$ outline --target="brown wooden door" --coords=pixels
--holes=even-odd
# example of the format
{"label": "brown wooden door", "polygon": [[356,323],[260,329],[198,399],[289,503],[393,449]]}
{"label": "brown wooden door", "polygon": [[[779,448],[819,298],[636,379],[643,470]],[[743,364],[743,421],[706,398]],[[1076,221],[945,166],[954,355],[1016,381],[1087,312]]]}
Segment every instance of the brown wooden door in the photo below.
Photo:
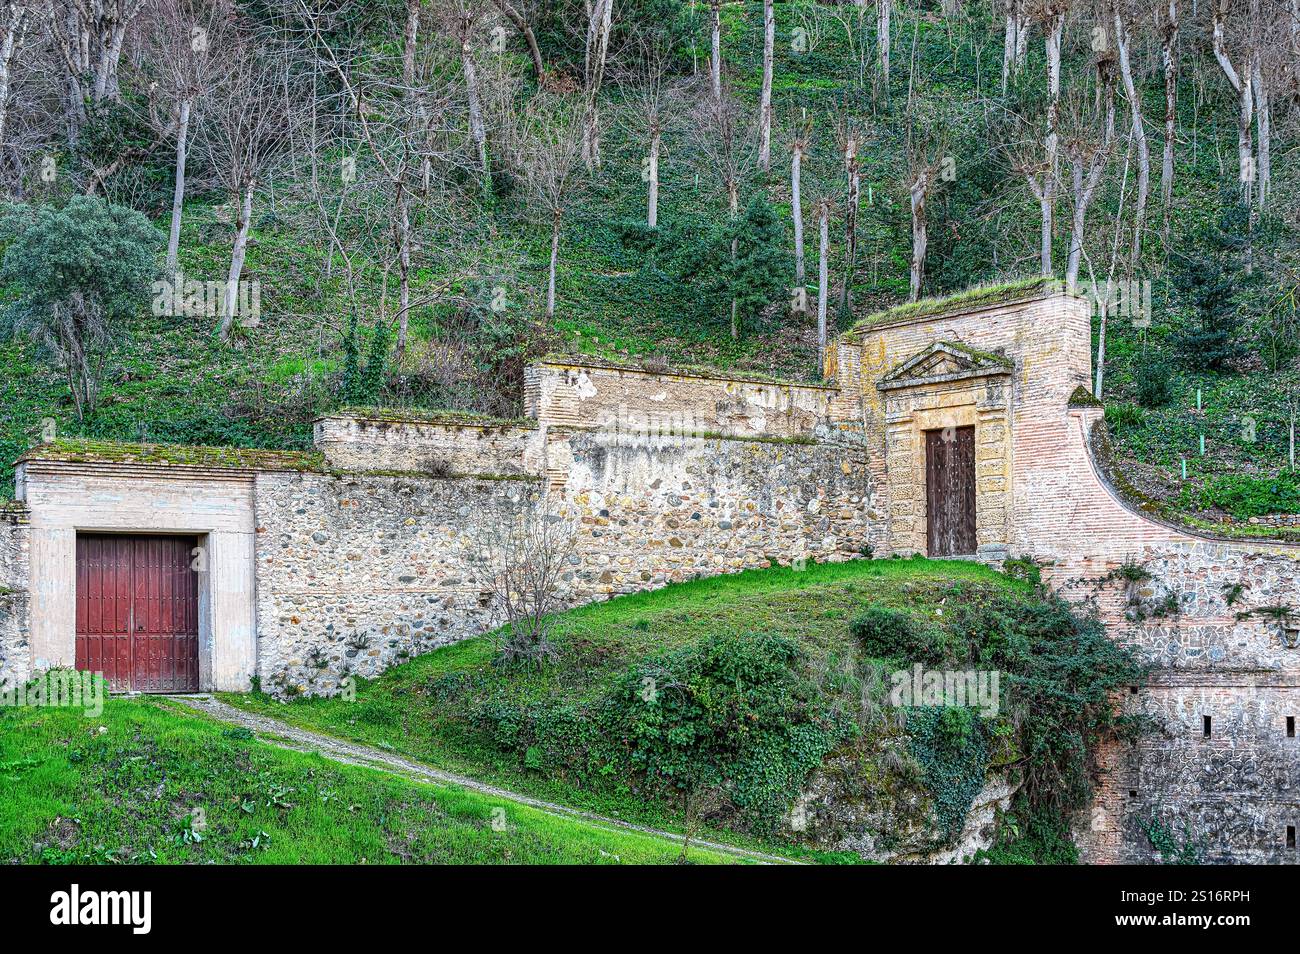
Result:
{"label": "brown wooden door", "polygon": [[191,567],[194,537],[103,535],[79,534],[77,538],[76,668],[103,673],[111,690],[151,692],[192,691],[198,689],[198,609],[197,574]]}
{"label": "brown wooden door", "polygon": [[967,426],[926,432],[927,540],[929,557],[939,557],[972,554],[976,553],[974,426]]}

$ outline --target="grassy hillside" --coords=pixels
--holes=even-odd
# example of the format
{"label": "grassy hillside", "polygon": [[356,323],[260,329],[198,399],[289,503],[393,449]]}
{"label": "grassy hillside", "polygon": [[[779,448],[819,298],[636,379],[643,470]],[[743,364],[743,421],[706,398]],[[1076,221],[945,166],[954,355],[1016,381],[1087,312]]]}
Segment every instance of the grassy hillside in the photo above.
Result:
{"label": "grassy hillside", "polygon": [[[497,201],[488,209],[461,195],[453,229],[437,199],[417,208],[412,296],[433,299],[412,311],[413,346],[401,366],[391,366],[375,403],[518,413],[521,362],[546,350],[569,349],[620,358],[657,356],[804,378],[816,376],[814,331],[778,301],[735,342],[728,335],[726,301],[707,289],[696,268],[699,237],[726,222],[726,200],[689,108],[682,105],[665,129],[659,230],[645,230],[644,143],[625,107],[635,96],[638,76],[617,71],[602,93],[604,160],[569,215],[560,246],[556,320],[542,324],[550,223],[529,211],[519,174],[501,157]],[[956,162],[956,177],[931,198],[927,295],[1036,272],[1037,206],[1003,148],[1020,135],[1009,117],[1039,115],[1043,72],[1041,35],[1035,31],[1024,73],[1005,97],[998,86],[1003,25],[987,4],[973,2],[954,18],[926,5],[896,5],[888,99],[872,83],[877,38],[872,14],[804,2],[778,3],[772,172],[749,171],[741,185],[742,203],[761,195],[774,205],[791,243],[788,145],[805,116],[813,130],[803,174],[806,235],[814,248],[813,202],[823,194],[836,200],[831,227],[832,327],[852,321],[834,307],[845,265],[845,179],[838,131],[847,123],[861,130],[862,193],[854,303],[856,314],[905,299],[910,242],[906,143],[917,135],[939,139]],[[1287,400],[1295,388],[1296,197],[1293,164],[1276,162],[1273,206],[1251,226],[1251,278],[1245,280],[1241,229],[1216,246],[1215,229],[1232,207],[1234,133],[1232,97],[1207,54],[1202,23],[1184,29],[1174,194],[1167,237],[1159,227],[1164,211],[1153,198],[1143,260],[1113,277],[1150,283],[1154,315],[1149,329],[1120,317],[1108,323],[1106,392],[1121,460],[1150,493],[1212,517],[1246,512],[1220,478],[1259,477],[1258,510],[1298,510],[1293,477],[1275,486],[1286,461]],[[41,418],[53,417],[62,433],[128,440],[303,448],[313,415],[336,404],[348,316],[358,310],[363,347],[384,290],[382,227],[343,232],[358,263],[354,294],[318,223],[317,190],[303,156],[294,154],[270,174],[256,201],[246,277],[261,282],[263,319],[225,347],[210,337],[216,318],[140,317],[109,367],[102,410],[89,420],[77,421],[60,374],[30,341],[0,343],[0,457],[10,461],[39,434]],[[181,264],[190,278],[222,279],[232,240],[229,203],[196,153],[181,245]],[[1187,279],[1215,261],[1228,262],[1237,354],[1216,371],[1200,368],[1182,335],[1199,320]],[[723,52],[727,87],[752,119],[761,75],[761,3],[723,5]],[[1132,154],[1121,140],[1090,211],[1087,260],[1103,280],[1133,196]],[[148,211],[163,227],[170,187],[165,150],[152,157],[148,175],[131,174],[105,184],[110,198]],[[682,28],[672,80],[684,85],[707,66],[706,4],[664,3],[655,9],[678,11]],[[1092,75],[1089,21],[1071,21],[1066,33],[1064,85],[1087,98]],[[555,22],[538,27],[551,72],[571,78],[581,72],[580,58]],[[1144,34],[1137,57],[1141,92],[1153,127],[1162,94],[1155,45]],[[358,19],[375,49],[394,41],[397,5],[358,6]],[[535,93],[515,37],[501,62],[519,74],[521,103]],[[1273,154],[1284,157],[1294,140],[1294,123],[1279,101]],[[1056,238],[1057,271],[1065,258],[1070,200],[1062,194]],[[1150,130],[1158,177],[1159,129]],[[33,197],[61,201],[56,186]],[[0,496],[11,490],[7,470],[0,477]],[[374,175],[362,151],[359,176]],[[429,43],[447,42],[430,23]]]}
{"label": "grassy hillside", "polygon": [[[229,703],[355,741],[384,746],[414,758],[601,813],[672,827],[704,822],[719,837],[757,841],[770,850],[810,850],[828,843],[791,832],[783,817],[814,771],[833,761],[848,786],[844,801],[891,815],[881,844],[912,826],[929,828],[925,844],[935,849],[954,837],[988,772],[1009,772],[1025,780],[1022,832],[1063,831],[1063,816],[1045,819],[1032,799],[1049,795],[1035,780],[1046,764],[1063,787],[1049,793],[1056,807],[1072,805],[1087,784],[1077,761],[1106,727],[1104,687],[1137,678],[1136,669],[1099,629],[1036,591],[1033,585],[969,562],[868,560],[795,569],[775,568],[685,583],[562,613],[553,632],[559,656],[538,670],[500,666],[491,636],[469,640],[423,656],[361,686],[355,697],[278,702],[262,694],[225,696]],[[1002,710],[995,714],[890,705],[891,673],[916,663],[951,669],[1002,668]],[[1046,838],[1024,853],[1039,858],[1052,854]]]}
{"label": "grassy hillside", "polygon": [[[192,713],[177,712],[160,701],[110,699],[98,718],[74,709],[0,708],[0,860],[6,863],[461,864],[576,864],[671,863],[680,856],[681,846],[652,836],[606,830],[465,790],[422,784],[277,748],[253,739],[247,730],[224,728]],[[729,861],[711,852],[691,849],[690,859],[701,864]],[[494,812],[504,811],[504,830],[494,828]]]}

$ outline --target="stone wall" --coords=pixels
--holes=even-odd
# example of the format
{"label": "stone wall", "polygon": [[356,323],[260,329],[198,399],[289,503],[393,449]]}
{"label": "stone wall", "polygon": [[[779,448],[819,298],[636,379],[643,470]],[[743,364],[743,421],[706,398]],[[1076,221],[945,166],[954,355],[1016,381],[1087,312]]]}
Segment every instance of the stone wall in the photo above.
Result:
{"label": "stone wall", "polygon": [[[1286,716],[1300,717],[1300,648],[1290,647],[1280,626],[1255,611],[1271,605],[1296,605],[1300,586],[1300,547],[1281,543],[1217,539],[1157,522],[1126,502],[1111,488],[1094,459],[1090,433],[1103,414],[1100,408],[1069,408],[1075,388],[1088,386],[1090,327],[1087,303],[1060,296],[961,310],[929,317],[877,322],[843,336],[827,362],[844,389],[860,395],[868,447],[887,450],[870,456],[872,474],[888,496],[889,550],[915,550],[924,514],[914,454],[921,429],[975,423],[977,452],[1004,436],[987,418],[988,392],[956,382],[881,388],[885,379],[898,380],[902,365],[944,340],[1006,357],[1014,367],[1005,390],[1010,444],[976,462],[1010,481],[1000,506],[977,501],[978,525],[991,528],[1005,506],[1005,553],[1030,556],[1045,564],[1045,576],[1065,597],[1098,610],[1112,637],[1133,644],[1154,669],[1148,684],[1122,696],[1127,709],[1150,716],[1160,730],[1135,744],[1115,744],[1099,752],[1097,800],[1077,832],[1084,859],[1097,862],[1152,861],[1148,829],[1154,822],[1203,845],[1208,861],[1298,861],[1300,855],[1284,846],[1287,825],[1300,826],[1296,786],[1300,752],[1285,731]],[[1128,565],[1150,575],[1133,587],[1112,576]],[[1205,740],[1202,719],[1210,715],[1214,732]],[[981,557],[996,556],[980,533]],[[963,409],[973,420],[957,420]]]}
{"label": "stone wall", "polygon": [[[1126,863],[1150,863],[1157,860],[1148,831],[1158,825],[1180,842],[1192,841],[1209,863],[1297,863],[1297,848],[1287,845],[1287,828],[1300,826],[1300,738],[1287,735],[1288,719],[1300,718],[1296,704],[1300,686],[1296,672],[1271,675],[1225,672],[1189,680],[1161,672],[1131,708],[1155,717],[1162,730],[1117,753],[1105,778],[1101,803],[1123,805],[1121,833],[1111,860]],[[1211,719],[1207,737],[1205,718]]]}
{"label": "stone wall", "polygon": [[591,431],[576,431],[556,436],[548,445],[548,466],[566,475],[563,491],[566,507],[579,524],[580,583],[595,598],[660,586],[696,577],[805,560],[839,560],[857,557],[881,545],[883,527],[863,452],[830,445],[794,441],[699,438],[649,440]]}
{"label": "stone wall", "polygon": [[403,417],[394,412],[378,416],[331,415],[317,420],[314,429],[315,443],[331,466],[343,470],[398,471],[443,476],[478,474],[519,475],[539,470],[537,430],[535,423],[477,420],[469,415],[447,415],[437,418]]}
{"label": "stone wall", "polygon": [[554,487],[530,478],[441,478],[372,474],[266,473],[257,475],[258,675],[263,687],[279,693],[332,694],[346,675],[373,676],[389,666],[499,624],[490,588],[474,559],[494,525],[530,509],[542,519],[559,516],[573,540],[562,582],[562,599],[571,606],[696,577],[799,561],[852,559],[878,543],[872,491],[863,455],[805,441],[688,438],[647,441],[594,431],[555,431],[547,442],[548,467],[563,471],[568,478]]}
{"label": "stone wall", "polygon": [[27,509],[17,504],[0,505],[0,690],[11,688],[27,678],[30,672],[28,573],[29,546]]}
{"label": "stone wall", "polygon": [[473,567],[474,524],[530,506],[538,482],[525,479],[446,479],[384,476],[275,473],[257,475],[258,674],[264,688],[279,693],[331,694],[347,674],[371,677],[391,665],[450,642],[481,633],[494,624],[490,591]]}

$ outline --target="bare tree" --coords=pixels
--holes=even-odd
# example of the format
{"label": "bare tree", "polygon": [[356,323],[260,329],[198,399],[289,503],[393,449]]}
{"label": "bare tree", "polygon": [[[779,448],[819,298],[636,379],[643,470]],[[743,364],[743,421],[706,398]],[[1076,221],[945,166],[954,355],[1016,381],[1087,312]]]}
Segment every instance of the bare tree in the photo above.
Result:
{"label": "bare tree", "polygon": [[151,97],[150,110],[153,127],[163,136],[175,135],[174,183],[169,236],[166,257],[166,274],[170,276],[176,273],[186,182],[189,138],[192,118],[200,102],[203,90],[220,78],[211,52],[222,44],[221,23],[212,7],[204,10],[184,0],[160,0],[150,36],[150,50],[160,77],[157,85],[169,114],[160,116],[155,102]]}
{"label": "bare tree", "polygon": [[859,150],[862,134],[857,122],[847,116],[840,123],[839,136],[847,183],[845,206],[845,272],[839,300],[839,312],[845,316],[853,309],[852,288],[856,275],[857,241],[857,219],[860,202],[861,176]]}
{"label": "bare tree", "polygon": [[801,185],[803,159],[811,144],[811,124],[805,116],[797,125],[791,144],[791,206],[794,234],[796,309],[800,314],[806,315],[807,305],[804,240]]}
{"label": "bare tree", "polygon": [[944,116],[927,123],[924,129],[913,131],[909,126],[908,147],[908,185],[910,200],[912,235],[912,253],[910,271],[910,301],[919,301],[924,281],[924,272],[928,246],[928,204],[931,194],[949,174],[954,160],[948,155],[947,134],[951,124]]}
{"label": "bare tree", "polygon": [[1066,286],[1072,293],[1076,288],[1086,234],[1087,212],[1102,178],[1110,152],[1111,142],[1105,134],[1105,116],[1087,117],[1078,99],[1074,98],[1067,102],[1067,119],[1063,131],[1063,150],[1071,171],[1072,203],[1073,208],[1066,274]]}
{"label": "bare tree", "polygon": [[546,303],[546,317],[548,321],[554,317],[556,301],[556,280],[558,257],[565,215],[586,185],[583,152],[583,117],[575,116],[574,104],[557,95],[543,94],[531,100],[523,114],[519,134],[519,152],[534,199],[550,220],[551,238]]}
{"label": "bare tree", "polygon": [[639,61],[644,64],[642,71],[622,82],[622,98],[626,105],[625,115],[634,135],[646,142],[646,155],[643,160],[642,175],[647,184],[647,227],[657,228],[660,181],[660,164],[664,132],[677,124],[683,91],[670,77],[671,51],[660,33],[641,37]]}
{"label": "bare tree", "polygon": [[1006,93],[1011,79],[1023,65],[1026,54],[1031,22],[1026,13],[1026,0],[1004,0],[1004,46],[1001,79],[1001,92]]}
{"label": "bare tree", "polygon": [[889,101],[890,89],[890,58],[892,41],[891,24],[892,0],[877,0],[877,10],[878,14],[877,33],[879,68],[879,82],[881,94],[886,103]]}
{"label": "bare tree", "polygon": [[551,637],[555,615],[566,607],[567,586],[564,578],[577,542],[572,523],[556,512],[557,503],[547,494],[537,501],[524,500],[518,509],[503,508],[482,516],[473,530],[474,550],[469,556],[492,598],[493,609],[503,624],[494,634],[500,660],[505,664],[540,666],[557,654]]}
{"label": "bare tree", "polygon": [[1176,140],[1176,122],[1179,24],[1178,15],[1178,0],[1167,0],[1164,15],[1158,20],[1160,34],[1165,98],[1164,129],[1164,138],[1161,175],[1162,231],[1167,241],[1171,214]]}
{"label": "bare tree", "polygon": [[536,81],[539,85],[544,82],[546,74],[545,66],[535,34],[525,12],[507,0],[492,0],[493,3],[518,31],[524,39],[532,62]]}
{"label": "bare tree", "polygon": [[709,0],[710,6],[710,19],[711,53],[710,64],[711,86],[713,97],[716,103],[721,104],[723,96],[721,73],[721,0]]}
{"label": "bare tree", "polygon": [[816,204],[819,240],[817,320],[818,337],[819,369],[824,367],[828,338],[829,251],[829,221],[833,206],[830,196],[823,196]]}
{"label": "bare tree", "polygon": [[[1215,57],[1230,85],[1238,97],[1237,125],[1238,135],[1239,175],[1244,200],[1248,203],[1252,202],[1256,170],[1251,126],[1255,108],[1254,83],[1254,53],[1248,40],[1238,44],[1242,48],[1236,53],[1237,63],[1233,63],[1234,55],[1230,47],[1227,23],[1239,21],[1241,17],[1231,18],[1229,10],[1229,0],[1214,0],[1212,43]],[[1253,26],[1247,23],[1248,36],[1253,34]],[[1255,4],[1251,10],[1259,10]]]}
{"label": "bare tree", "polygon": [[775,20],[773,0],[764,0],[764,31],[763,70],[760,100],[760,121],[759,165],[766,174],[770,169],[772,112],[772,95],[775,35]]}
{"label": "bare tree", "polygon": [[282,154],[288,142],[286,130],[293,112],[287,101],[287,62],[274,60],[255,49],[250,41],[232,34],[222,50],[226,70],[209,91],[210,101],[200,128],[199,143],[233,202],[235,223],[235,233],[218,334],[221,341],[229,340],[237,311],[237,295],[247,249],[255,192],[260,180]]}
{"label": "bare tree", "polygon": [[599,166],[601,162],[599,118],[599,96],[606,71],[612,26],[613,0],[591,0],[589,11],[584,58],[584,86],[585,98],[582,133],[583,158],[589,169]]}
{"label": "bare tree", "polygon": [[119,98],[118,72],[127,33],[141,13],[146,0],[45,0],[46,23],[50,36],[63,64],[68,118],[68,138],[70,145],[75,146],[86,119],[85,105],[87,101],[95,105]]}
{"label": "bare tree", "polygon": [[1145,212],[1149,194],[1150,168],[1150,154],[1140,96],[1134,78],[1130,59],[1128,30],[1122,0],[1117,0],[1112,13],[1119,69],[1130,109],[1131,125],[1131,137],[1136,149],[1137,161],[1137,187],[1134,211],[1134,220],[1130,259],[1130,269],[1136,269],[1140,261],[1142,235],[1145,222]]}
{"label": "bare tree", "polygon": [[1047,85],[1047,102],[1041,152],[1037,154],[1021,145],[1012,148],[1012,164],[1022,176],[1040,206],[1040,273],[1047,277],[1053,273],[1052,254],[1055,197],[1059,172],[1058,165],[1058,123],[1060,102],[1061,50],[1068,0],[1043,0],[1042,5],[1034,11],[1043,26]]}
{"label": "bare tree", "polygon": [[[697,100],[693,133],[697,150],[706,168],[717,176],[725,193],[729,219],[734,223],[738,219],[740,209],[739,200],[741,183],[747,172],[752,170],[753,130],[747,126],[738,104],[728,96],[717,102],[709,97]],[[739,325],[738,303],[734,297],[731,302],[731,332],[733,338],[739,339]],[[733,262],[738,252],[738,242],[734,237],[731,244],[731,254]]]}
{"label": "bare tree", "polygon": [[15,53],[22,44],[31,20],[27,6],[17,0],[6,0],[0,7],[0,148],[4,146],[7,129],[11,82],[11,62]]}
{"label": "bare tree", "polygon": [[460,64],[468,113],[469,134],[477,156],[482,193],[488,201],[492,201],[494,192],[483,102],[484,93],[476,57],[476,41],[482,26],[484,7],[473,0],[449,0],[443,12],[445,24],[455,39],[459,49]]}

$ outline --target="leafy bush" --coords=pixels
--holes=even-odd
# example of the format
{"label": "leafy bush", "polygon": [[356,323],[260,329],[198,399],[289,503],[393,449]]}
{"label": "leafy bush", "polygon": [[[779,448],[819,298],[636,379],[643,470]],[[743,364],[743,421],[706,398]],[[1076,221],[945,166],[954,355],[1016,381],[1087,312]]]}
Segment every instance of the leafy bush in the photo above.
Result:
{"label": "leafy bush", "polygon": [[162,237],[143,214],[90,196],[74,196],[64,207],[11,205],[0,218],[0,236],[11,242],[4,254],[2,276],[20,289],[19,297],[0,315],[0,338],[7,332],[30,337],[50,353],[69,383],[77,416],[83,420],[95,414],[108,358],[121,347],[127,335],[129,319],[145,309]]}
{"label": "leafy bush", "polygon": [[1136,373],[1136,396],[1138,404],[1146,408],[1156,408],[1165,406],[1173,397],[1174,381],[1172,371],[1165,362],[1155,362]]}
{"label": "leafy bush", "polygon": [[710,791],[724,808],[733,808],[749,827],[758,830],[770,827],[799,792],[808,774],[834,746],[853,733],[853,722],[833,712],[828,701],[806,675],[807,661],[797,644],[784,637],[745,634],[713,636],[700,643],[630,668],[603,704],[604,738],[622,740],[628,757],[653,791],[686,798]]}
{"label": "leafy bush", "polygon": [[834,709],[829,698],[807,677],[807,658],[791,639],[758,634],[712,636],[700,642],[632,665],[606,691],[588,703],[522,702],[506,688],[478,707],[475,720],[501,750],[515,753],[529,769],[552,770],[595,787],[632,784],[674,804],[707,803],[711,815],[726,819],[735,827],[758,831],[771,829],[800,791],[808,775],[832,749],[857,730],[851,719]]}
{"label": "leafy bush", "polygon": [[850,631],[868,655],[876,658],[927,661],[941,654],[934,634],[908,613],[872,604],[851,621]]}

